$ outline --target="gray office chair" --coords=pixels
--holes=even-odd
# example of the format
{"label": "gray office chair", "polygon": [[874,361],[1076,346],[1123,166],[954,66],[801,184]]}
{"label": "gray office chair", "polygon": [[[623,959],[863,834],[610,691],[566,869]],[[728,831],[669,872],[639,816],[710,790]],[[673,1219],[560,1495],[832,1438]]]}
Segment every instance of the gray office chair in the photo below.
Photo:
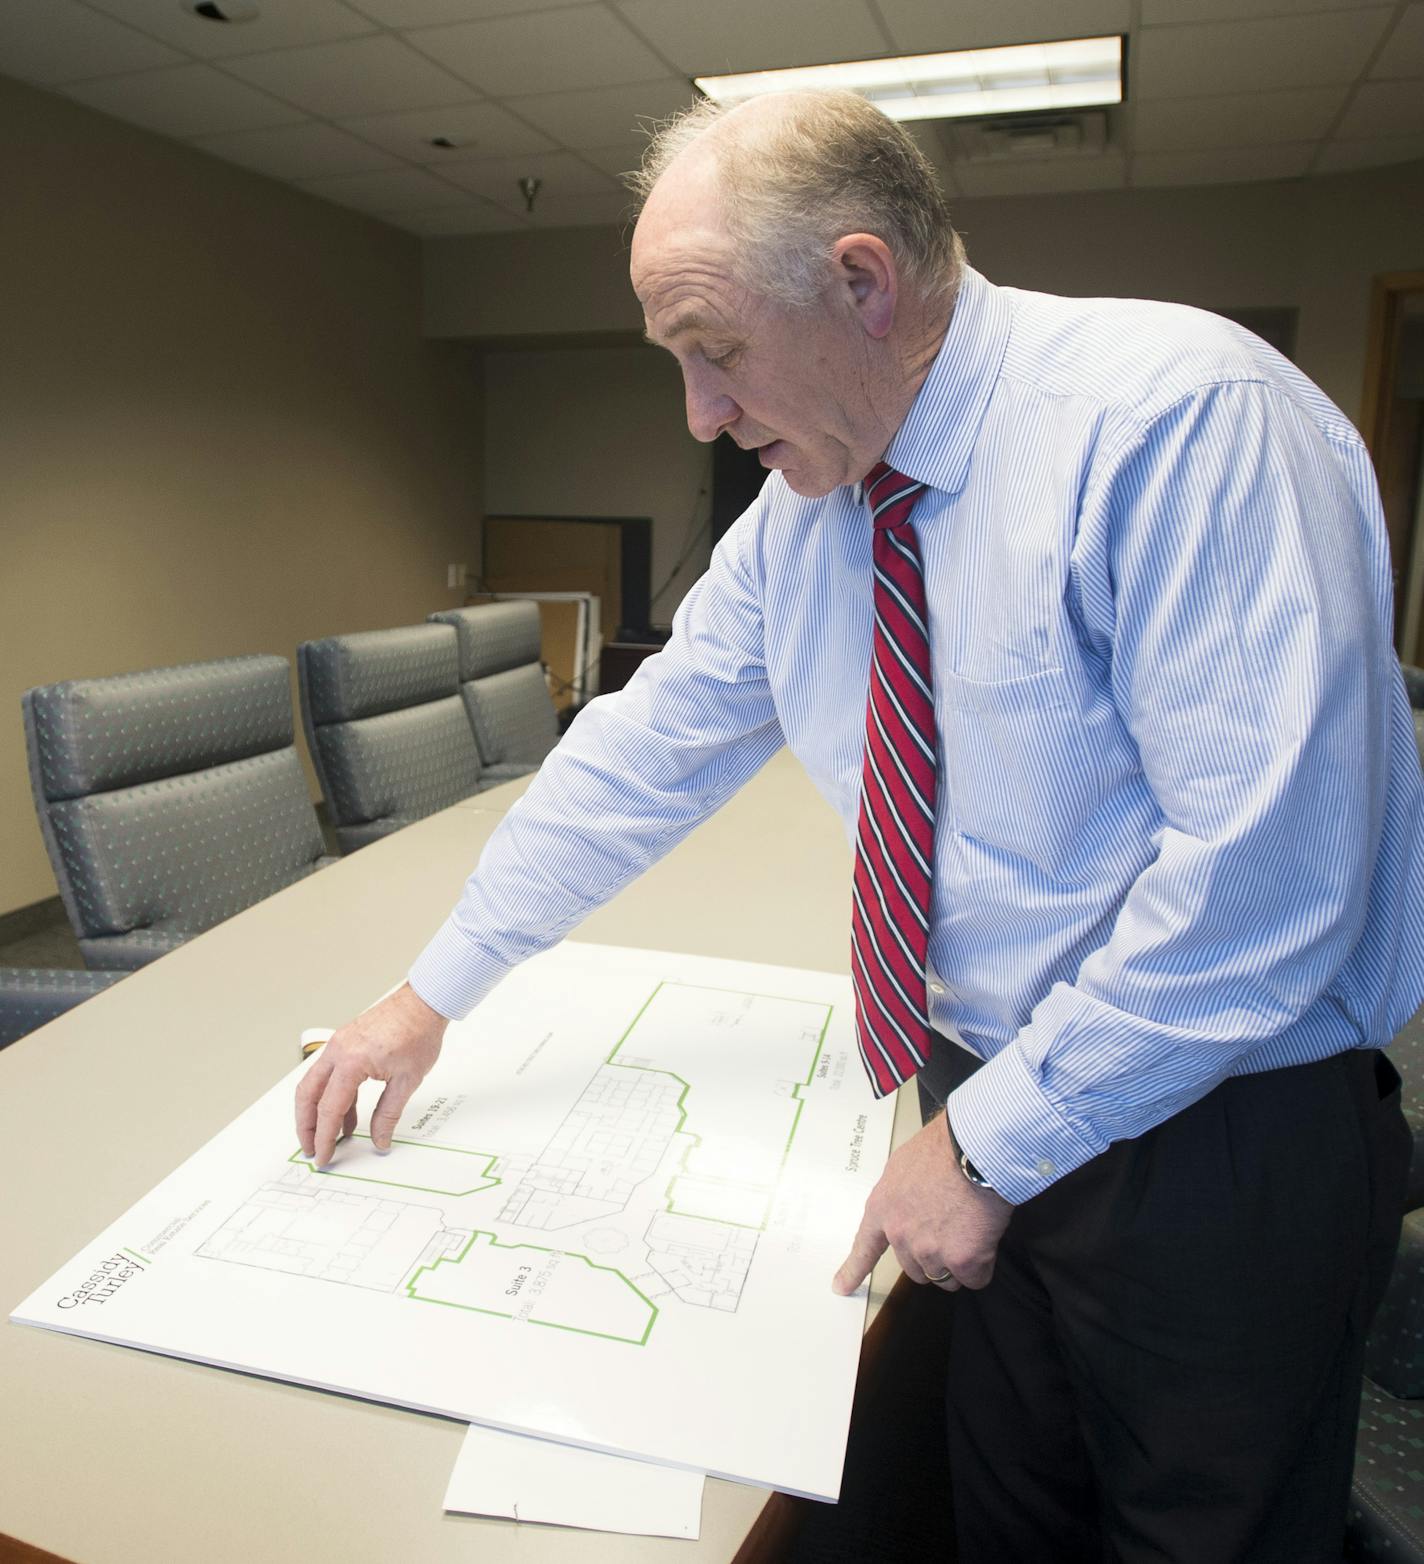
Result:
{"label": "gray office chair", "polygon": [[558,739],[557,719],[540,664],[541,630],[538,606],[533,601],[514,601],[438,612],[429,619],[453,626],[459,638],[461,689],[489,784],[535,772]]}
{"label": "gray office chair", "polygon": [[33,1031],[118,981],[125,974],[118,972],[90,972],[74,970],[14,968],[0,967],[0,1049]]}
{"label": "gray office chair", "polygon": [[459,693],[459,664],[455,631],[446,625],[425,625],[337,636],[300,645],[297,652],[303,720],[335,833],[344,853],[352,851],[482,789],[482,765]]}
{"label": "gray office chair", "polygon": [[30,690],[22,697],[31,779],[44,839],[67,913],[89,967],[129,970],[144,965],[191,937],[308,874],[328,860],[296,752],[288,666],[276,656],[249,656],[106,678],[72,680]]}

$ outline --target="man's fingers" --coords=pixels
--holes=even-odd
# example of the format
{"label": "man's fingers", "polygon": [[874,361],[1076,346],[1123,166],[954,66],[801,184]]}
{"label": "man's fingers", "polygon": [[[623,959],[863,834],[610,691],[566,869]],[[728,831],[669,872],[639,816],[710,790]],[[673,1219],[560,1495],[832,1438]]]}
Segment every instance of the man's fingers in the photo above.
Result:
{"label": "man's fingers", "polygon": [[353,1105],[346,1114],[342,1125],[342,1139],[350,1138],[355,1132],[358,1120],[357,1108]]}
{"label": "man's fingers", "polygon": [[372,1115],[370,1130],[372,1142],[376,1149],[384,1152],[389,1150],[394,1131],[418,1081],[414,1078],[401,1075],[392,1078],[387,1084]]}
{"label": "man's fingers", "polygon": [[894,1247],[897,1260],[902,1270],[911,1281],[917,1285],[928,1284],[932,1275],[940,1275],[946,1267],[936,1261],[927,1260],[923,1262],[903,1243],[896,1243]]}
{"label": "man's fingers", "polygon": [[334,1067],[334,1061],[323,1053],[311,1062],[297,1090],[295,1104],[296,1132],[303,1155],[309,1158],[314,1157],[318,1103]]}
{"label": "man's fingers", "polygon": [[850,1253],[833,1280],[833,1290],[843,1296],[854,1292],[870,1273],[887,1247],[887,1238],[875,1224],[867,1222],[861,1227]]}
{"label": "man's fingers", "polygon": [[961,1280],[945,1260],[937,1256],[927,1256],[919,1260],[920,1268],[927,1283],[947,1292],[957,1290],[963,1285]]}
{"label": "man's fingers", "polygon": [[318,1106],[313,1161],[319,1170],[331,1161],[343,1122],[354,1105],[360,1084],[365,1078],[365,1071],[361,1067],[339,1066],[334,1069]]}

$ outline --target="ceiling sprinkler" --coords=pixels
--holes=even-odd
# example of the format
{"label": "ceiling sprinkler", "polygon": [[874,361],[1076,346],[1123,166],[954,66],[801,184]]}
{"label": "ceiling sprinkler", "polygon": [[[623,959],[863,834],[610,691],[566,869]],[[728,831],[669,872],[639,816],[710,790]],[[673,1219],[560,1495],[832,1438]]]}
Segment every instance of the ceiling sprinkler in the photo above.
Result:
{"label": "ceiling sprinkler", "polygon": [[518,186],[525,200],[527,213],[533,214],[535,198],[542,185],[541,179],[533,176],[524,176],[518,180]]}

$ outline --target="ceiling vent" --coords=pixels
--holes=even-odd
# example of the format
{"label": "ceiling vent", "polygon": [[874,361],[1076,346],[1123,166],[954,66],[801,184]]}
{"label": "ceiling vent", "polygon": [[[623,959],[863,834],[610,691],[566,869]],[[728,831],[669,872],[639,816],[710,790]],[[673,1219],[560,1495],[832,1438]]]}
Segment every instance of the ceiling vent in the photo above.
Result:
{"label": "ceiling vent", "polygon": [[1088,111],[1071,114],[1039,115],[976,121],[949,121],[941,125],[941,134],[956,161],[978,163],[1030,159],[1089,157],[1102,154],[1107,145],[1107,119],[1102,111]]}

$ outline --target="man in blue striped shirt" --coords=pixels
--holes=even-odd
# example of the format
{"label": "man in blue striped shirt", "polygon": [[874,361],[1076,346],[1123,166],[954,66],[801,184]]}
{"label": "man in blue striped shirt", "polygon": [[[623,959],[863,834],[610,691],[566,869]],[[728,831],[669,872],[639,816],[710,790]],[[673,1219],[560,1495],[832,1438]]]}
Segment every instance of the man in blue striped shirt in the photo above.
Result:
{"label": "man in blue striped shirt", "polygon": [[967,267],[931,171],[904,133],[856,98],[801,95],[684,120],[653,145],[631,266],[651,338],[679,360],[692,433],[757,448],[773,475],[679,610],[671,642],[626,688],[588,708],[488,845],[458,905],[393,998],[339,1032],[302,1086],[297,1122],[305,1150],[326,1161],[365,1077],[389,1081],[371,1130],[379,1146],[438,1051],[446,1018],[465,1015],[517,961],[554,942],[714,810],[785,742],[854,832],[858,809],[871,629],[871,534],[858,483],[878,459],[927,487],[912,515],[925,569],[939,767],[926,999],[939,1039],[922,1081],[943,1112],[891,1160],[836,1285],[853,1289],[889,1243],[912,1279],[958,1288],[949,1402],[955,1509],[963,1559],[1304,1560],[1339,1556],[1364,1330],[1389,1270],[1407,1146],[1393,1074],[1378,1052],[1424,996],[1424,801],[1412,723],[1389,640],[1391,568],[1368,454],[1342,413],[1274,351],[1221,319],[1166,304],[1054,298],[995,287]]}

